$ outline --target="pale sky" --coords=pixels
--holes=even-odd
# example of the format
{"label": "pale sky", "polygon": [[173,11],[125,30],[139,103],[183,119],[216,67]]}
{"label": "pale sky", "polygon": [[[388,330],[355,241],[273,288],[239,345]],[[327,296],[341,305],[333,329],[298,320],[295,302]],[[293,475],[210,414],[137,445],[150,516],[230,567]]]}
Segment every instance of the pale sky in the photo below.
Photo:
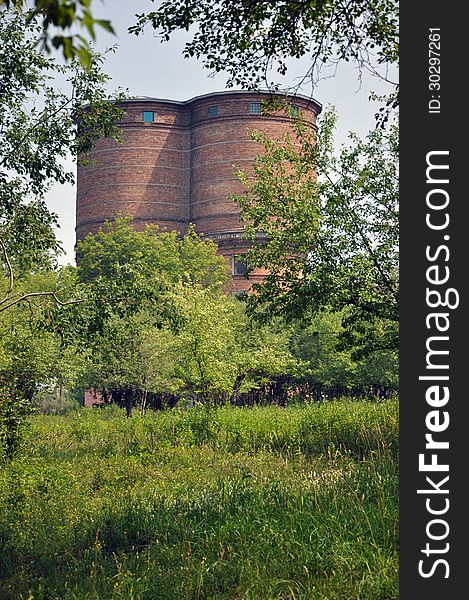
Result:
{"label": "pale sky", "polygon": [[[108,89],[127,88],[129,94],[180,100],[187,100],[195,96],[225,89],[226,77],[220,74],[214,77],[195,60],[183,59],[182,51],[189,34],[175,35],[170,42],[162,43],[153,37],[153,30],[149,28],[144,34],[137,37],[127,33],[127,27],[135,22],[135,14],[151,11],[155,5],[149,0],[136,0],[118,3],[107,1],[92,4],[95,17],[110,19],[118,36],[113,36],[98,28],[97,48],[101,51],[115,44],[119,46],[115,54],[110,54],[103,68],[112,78]],[[336,140],[338,144],[346,142],[348,130],[363,135],[374,126],[374,115],[378,106],[369,100],[370,90],[383,94],[392,90],[376,78],[365,75],[360,88],[357,71],[351,64],[345,64],[338,69],[336,76],[318,82],[313,95],[325,108],[330,104],[336,107],[339,118]],[[46,196],[48,207],[58,215],[60,228],[56,232],[66,252],[58,262],[75,264],[74,250],[75,236],[75,185],[55,185]],[[308,69],[309,60],[305,58],[292,64],[291,68],[285,79],[286,85],[295,84],[298,77]],[[303,93],[310,95],[310,89],[303,89]],[[70,160],[70,168],[75,167]]]}

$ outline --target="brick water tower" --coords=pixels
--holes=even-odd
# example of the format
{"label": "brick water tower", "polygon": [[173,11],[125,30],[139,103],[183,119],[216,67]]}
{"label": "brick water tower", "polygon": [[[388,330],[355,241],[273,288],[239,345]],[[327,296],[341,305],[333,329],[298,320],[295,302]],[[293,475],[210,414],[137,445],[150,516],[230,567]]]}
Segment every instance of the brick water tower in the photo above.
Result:
{"label": "brick water tower", "polygon": [[246,280],[244,274],[245,266],[235,257],[245,253],[250,244],[244,237],[237,204],[228,198],[232,194],[241,193],[243,189],[235,174],[236,168],[251,172],[254,158],[263,148],[251,139],[252,130],[260,131],[275,139],[281,139],[287,131],[291,131],[291,115],[297,111],[314,127],[322,106],[313,99],[298,95],[291,99],[291,108],[263,114],[262,102],[270,98],[268,93],[231,91],[206,94],[187,101],[177,101],[143,97],[127,100],[121,104],[126,113],[119,126],[122,130],[123,145],[109,139],[99,139],[90,155],[91,165],[77,167],[76,237],[81,240],[89,233],[96,233],[107,220],[111,220],[119,213],[133,217],[133,226],[141,230],[146,224],[158,224],[162,229],[184,232],[190,223],[194,224],[197,232],[217,244],[219,253],[226,257],[233,275],[229,291],[236,293],[249,289],[253,283],[261,279],[264,273],[256,268]]}

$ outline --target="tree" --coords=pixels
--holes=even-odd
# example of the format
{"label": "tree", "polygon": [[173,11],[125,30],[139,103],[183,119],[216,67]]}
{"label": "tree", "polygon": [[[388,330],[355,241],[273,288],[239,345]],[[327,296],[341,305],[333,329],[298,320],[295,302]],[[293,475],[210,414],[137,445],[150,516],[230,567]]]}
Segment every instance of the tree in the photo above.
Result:
{"label": "tree", "polygon": [[46,307],[44,302],[33,302],[40,295],[32,296],[33,293],[39,294],[47,290],[55,290],[59,285],[60,273],[43,271],[30,275],[24,276],[17,283],[19,291],[30,294],[28,303],[18,303],[3,314],[0,320],[0,456],[12,457],[21,442],[21,434],[26,414],[30,413],[40,394],[58,389],[60,395],[74,384],[83,364],[83,360],[72,344],[64,349],[58,336],[37,326]]}
{"label": "tree", "polygon": [[241,394],[259,387],[275,376],[289,373],[293,370],[295,362],[289,350],[289,332],[287,328],[262,325],[250,321],[241,303],[216,289],[182,284],[173,289],[171,296],[180,317],[179,327],[147,328],[141,339],[140,349],[135,352],[141,365],[145,367],[145,380],[148,391],[159,394],[169,394],[199,402],[209,407],[217,403],[236,402]]}
{"label": "tree", "polygon": [[[41,45],[42,49],[49,52],[51,43],[54,48],[61,49],[65,59],[78,58],[85,68],[90,68],[93,61],[93,54],[88,41],[82,35],[75,33],[65,36],[63,32],[69,32],[72,28],[79,26],[85,30],[92,40],[96,40],[95,25],[109,32],[114,33],[111,23],[107,20],[95,19],[90,9],[91,0],[34,0],[34,7],[29,6],[27,0],[0,0],[0,7],[4,7],[3,15],[6,10],[26,18],[27,22],[41,21],[41,35],[36,41],[37,45]],[[50,28],[54,29],[55,33],[52,37],[50,34]]]}
{"label": "tree", "polygon": [[293,362],[288,346],[288,330],[274,331],[273,327],[263,326],[250,322],[244,311],[244,307],[238,300],[195,287],[194,289],[178,290],[176,301],[183,318],[183,325],[174,335],[173,344],[177,350],[173,353],[177,358],[175,366],[178,378],[183,384],[182,391],[188,392],[205,404],[212,404],[218,402],[236,401],[239,395],[259,386],[273,376],[291,371]]}
{"label": "tree", "polygon": [[[57,355],[57,339],[52,340],[44,331],[41,336],[21,322],[27,315],[40,314],[45,305],[37,306],[34,300],[47,298],[59,304],[66,302],[55,276],[44,276],[43,271],[53,267],[59,247],[54,231],[56,217],[47,208],[44,197],[51,183],[73,182],[73,175],[64,168],[63,159],[69,155],[85,157],[98,137],[119,137],[115,122],[122,113],[116,105],[122,96],[108,96],[104,89],[107,78],[101,71],[102,59],[95,54],[87,70],[74,63],[62,67],[35,50],[42,30],[32,14],[25,16],[13,9],[2,9],[0,24],[0,329],[2,333],[0,376],[0,435],[8,456],[12,456],[19,441],[21,426],[39,389],[60,375],[51,371],[48,360]],[[57,74],[68,79],[69,94],[54,89],[54,78]],[[40,281],[52,283],[48,290],[30,275],[44,278]],[[67,297],[68,302],[77,302],[75,298]]]}
{"label": "tree", "polygon": [[147,282],[152,288],[158,281],[163,286],[183,281],[190,284],[199,284],[203,287],[221,287],[228,282],[227,266],[224,259],[216,253],[216,244],[209,240],[205,240],[197,235],[192,227],[181,237],[177,231],[163,231],[156,225],[148,225],[141,231],[136,231],[132,226],[132,219],[128,217],[117,217],[114,221],[105,223],[96,235],[90,234],[77,244],[77,271],[80,281],[95,282],[100,279],[126,286],[131,282],[143,286]]}
{"label": "tree", "polygon": [[366,69],[375,74],[380,65],[398,64],[398,3],[394,0],[356,0],[352,2],[337,0],[277,0],[232,1],[222,0],[163,0],[155,11],[138,15],[138,22],[128,30],[139,35],[149,23],[155,29],[161,41],[167,41],[175,31],[194,29],[191,41],[186,42],[184,56],[200,58],[211,71],[228,73],[228,87],[239,86],[251,88],[261,86],[272,87],[271,75],[272,71],[285,76],[289,59],[311,56],[311,65],[301,81],[314,83],[322,66],[341,61],[355,61],[361,70]]}
{"label": "tree", "polygon": [[148,373],[150,365],[142,359],[143,355],[141,348],[142,339],[148,329],[157,329],[149,314],[144,312],[124,317],[112,316],[108,318],[101,331],[96,333],[94,338],[87,348],[82,348],[82,352],[87,354],[88,359],[87,366],[80,379],[81,389],[92,389],[100,392],[105,399],[121,403],[126,406],[127,416],[131,417],[133,405],[148,391]]}
{"label": "tree", "polygon": [[176,231],[163,232],[155,225],[146,226],[143,231],[136,231],[131,227],[131,218],[117,218],[113,223],[109,222],[94,236],[90,234],[77,244],[77,281],[85,304],[77,309],[77,314],[81,314],[86,325],[88,338],[91,342],[96,332],[100,332],[111,317],[127,318],[149,308],[155,322],[164,322],[178,318],[166,292],[176,284],[182,281],[192,285],[199,284],[204,287],[221,288],[228,280],[227,266],[223,257],[216,255],[216,245],[210,241],[202,240],[192,228],[181,238]]}
{"label": "tree", "polygon": [[196,286],[219,293],[228,280],[227,266],[224,258],[216,254],[216,244],[203,240],[191,228],[182,238],[176,231],[162,232],[157,226],[148,226],[142,231],[134,231],[129,218],[117,218],[114,222],[108,223],[95,235],[90,234],[77,244],[77,262],[74,295],[82,300],[81,304],[65,307],[56,306],[50,313],[50,323],[61,335],[66,343],[78,336],[83,347],[92,350],[93,356],[86,383],[107,394],[111,392],[122,396],[130,416],[132,405],[140,392],[148,389],[150,366],[141,345],[147,331],[165,326],[177,328],[182,320],[173,292],[176,285]]}
{"label": "tree", "polygon": [[134,231],[128,218],[118,218],[115,222],[109,223],[96,235],[89,235],[77,245],[78,263],[74,295],[83,299],[81,304],[65,307],[56,306],[51,316],[64,339],[80,337],[82,347],[89,353],[89,363],[82,383],[125,405],[129,416],[133,405],[139,402],[144,407],[149,396],[191,397],[207,404],[227,400],[259,385],[271,376],[288,371],[292,359],[288,349],[288,335],[273,328],[250,323],[240,302],[224,294],[224,286],[229,279],[225,259],[216,254],[216,245],[197,236],[193,230],[180,238],[176,232],[162,232],[155,226],[148,226],[142,231]]}
{"label": "tree", "polygon": [[354,346],[349,344],[345,347],[341,341],[344,331],[343,320],[345,316],[341,313],[325,311],[309,315],[294,325],[291,340],[292,353],[298,361],[297,377],[302,386],[306,396],[310,395],[318,399],[325,396],[361,395],[386,397],[398,388],[398,362],[397,351],[393,349],[371,351],[365,356],[357,357]]}
{"label": "tree", "polygon": [[326,309],[344,311],[345,339],[358,353],[397,348],[398,292],[398,131],[395,125],[372,131],[363,142],[352,134],[350,147],[343,147],[338,155],[334,153],[332,139],[335,115],[328,111],[322,120],[319,137],[303,123],[297,124],[297,140],[272,141],[260,134],[254,134],[255,139],[264,145],[265,153],[255,160],[253,180],[246,174],[240,173],[246,191],[236,199],[240,205],[248,236],[254,240],[261,231],[268,238],[265,244],[254,244],[247,257],[250,267],[262,266],[270,271],[263,283],[254,286],[256,292],[249,300],[250,310],[266,317],[280,313],[291,319],[300,317],[310,310],[317,312]]}
{"label": "tree", "polygon": [[[0,313],[28,297],[26,290],[22,295],[14,291],[15,275],[27,272],[34,268],[51,266],[59,247],[53,229],[57,219],[47,208],[43,197],[53,182],[64,183],[73,181],[73,175],[64,168],[63,159],[69,155],[86,157],[95,140],[101,137],[118,137],[119,132],[115,123],[122,113],[116,104],[122,96],[108,96],[104,89],[107,78],[101,71],[102,58],[95,55],[88,71],[75,64],[63,67],[39,53],[34,47],[41,30],[35,22],[15,13],[4,11],[0,28],[0,267],[6,276],[0,301]],[[66,76],[70,90],[68,94],[55,90],[50,81],[57,75]],[[45,290],[42,295],[54,296]]]}
{"label": "tree", "polygon": [[342,323],[342,317],[340,313],[322,312],[310,316],[296,323],[294,327],[291,342],[292,352],[301,362],[298,371],[299,377],[318,387],[321,391],[337,386],[344,390],[349,389],[356,383],[355,378],[356,365],[350,355],[350,351],[338,350],[339,339],[343,330]]}

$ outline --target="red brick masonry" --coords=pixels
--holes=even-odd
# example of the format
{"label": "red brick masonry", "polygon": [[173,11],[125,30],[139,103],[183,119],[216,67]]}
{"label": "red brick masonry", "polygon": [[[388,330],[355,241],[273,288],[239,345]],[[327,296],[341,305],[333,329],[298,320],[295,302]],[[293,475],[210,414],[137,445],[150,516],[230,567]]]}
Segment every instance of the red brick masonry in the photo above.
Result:
{"label": "red brick masonry", "polygon": [[[248,242],[241,240],[243,230],[237,205],[229,199],[229,194],[242,192],[242,186],[235,176],[235,169],[240,168],[249,172],[254,158],[262,148],[251,140],[252,131],[259,130],[276,139],[281,139],[286,131],[291,130],[291,120],[284,109],[268,115],[250,114],[250,103],[263,101],[270,96],[266,93],[243,92],[233,91],[212,93],[183,102],[150,98],[141,98],[124,101],[123,106],[126,112],[124,120],[119,124],[123,132],[123,145],[107,139],[99,140],[90,156],[92,165],[85,167],[79,165],[77,179],[76,227],[77,239],[81,239],[89,233],[96,233],[106,220],[112,220],[119,212],[133,217],[135,226],[141,228],[152,222],[166,229],[184,232],[189,223],[195,223],[196,231],[217,242],[220,253],[231,262],[232,255],[245,251]],[[315,127],[321,105],[310,98],[296,95],[291,103],[300,110],[303,117]],[[249,289],[252,283],[262,277],[263,273],[257,269],[248,280],[241,276],[234,276],[229,291],[236,292]],[[143,122],[143,111],[155,112],[155,122]],[[209,107],[217,106],[218,116],[209,116]]]}

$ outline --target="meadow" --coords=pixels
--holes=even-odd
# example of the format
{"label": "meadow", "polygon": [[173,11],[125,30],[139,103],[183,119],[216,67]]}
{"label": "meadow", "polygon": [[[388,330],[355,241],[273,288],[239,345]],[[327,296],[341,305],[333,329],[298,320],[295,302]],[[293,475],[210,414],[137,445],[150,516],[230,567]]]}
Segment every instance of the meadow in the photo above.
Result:
{"label": "meadow", "polygon": [[31,417],[21,454],[0,468],[0,599],[5,600],[71,600],[98,599],[193,600],[198,599],[385,600],[398,599],[398,403],[394,400],[383,402],[345,400],[281,407],[172,409],[126,419],[119,408],[86,409],[63,416],[37,415]]}

